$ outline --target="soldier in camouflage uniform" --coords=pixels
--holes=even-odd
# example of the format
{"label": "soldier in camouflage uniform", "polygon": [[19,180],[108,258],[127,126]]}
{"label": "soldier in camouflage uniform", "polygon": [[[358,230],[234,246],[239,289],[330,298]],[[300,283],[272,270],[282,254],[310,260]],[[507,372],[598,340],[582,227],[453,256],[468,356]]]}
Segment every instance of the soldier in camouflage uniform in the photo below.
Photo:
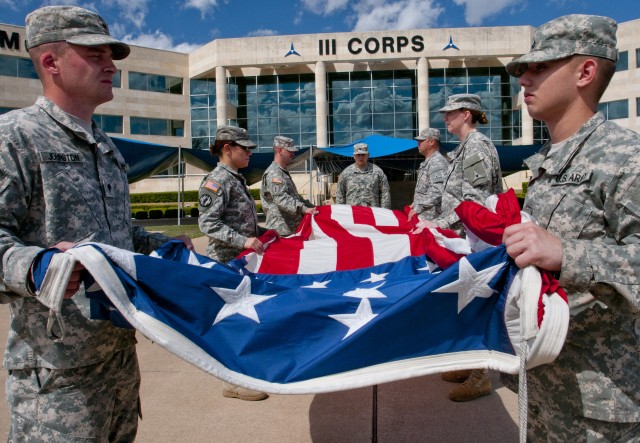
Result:
{"label": "soldier in camouflage uniform", "polygon": [[420,164],[414,196],[409,215],[409,220],[416,214],[420,220],[431,220],[437,217],[440,213],[441,202],[444,189],[444,181],[448,171],[449,163],[448,159],[440,153],[440,130],[433,128],[428,128],[421,131],[419,135],[415,139],[419,141],[418,148],[420,154],[424,156],[425,160]]}
{"label": "soldier in camouflage uniform", "polygon": [[251,141],[245,129],[231,126],[220,126],[217,130],[215,142],[210,148],[211,154],[219,157],[219,163],[202,181],[199,192],[199,228],[210,239],[205,253],[211,258],[224,263],[229,262],[245,249],[252,249],[261,254],[264,247],[258,238],[266,230],[258,225],[256,205],[243,177],[237,170],[248,166],[251,150],[257,146]]}
{"label": "soldier in camouflage uniform", "polygon": [[8,441],[67,441],[71,439],[103,441],[132,441],[136,435],[139,406],[138,392],[140,377],[135,350],[135,330],[114,327],[109,321],[91,319],[95,306],[86,298],[81,280],[82,265],[76,265],[66,290],[61,312],[66,324],[65,336],[54,341],[47,333],[49,310],[40,300],[31,275],[31,267],[45,248],[54,247],[64,251],[81,242],[99,242],[147,254],[169,239],[163,235],[150,234],[137,227],[132,228],[126,164],[114,144],[91,120],[95,107],[112,99],[111,79],[117,70],[112,61],[127,57],[130,47],[110,37],[106,23],[100,16],[82,8],[62,6],[40,8],[26,17],[26,45],[43,85],[43,95],[30,107],[0,115],[0,302],[10,304],[10,325],[3,365],[10,371],[6,383],[6,396],[11,417]]}
{"label": "soldier in camouflage uniform", "polygon": [[[419,222],[415,233],[425,228],[442,228],[455,230],[459,235],[464,235],[464,229],[454,209],[463,201],[474,201],[483,205],[488,196],[502,192],[502,176],[496,148],[488,138],[476,130],[477,123],[487,124],[487,118],[482,110],[480,96],[473,94],[456,94],[448,97],[445,106],[438,111],[444,113],[447,130],[458,137],[463,142],[449,155],[452,159],[445,180],[441,206],[441,214],[433,220]],[[443,380],[463,383],[449,391],[449,400],[461,402],[469,401],[491,393],[492,385],[486,368],[460,371],[449,371],[442,374]]]}
{"label": "soldier in camouflage uniform", "polygon": [[368,145],[364,143],[358,143],[354,145],[354,155],[355,163],[349,166],[343,171],[338,180],[336,195],[336,203],[358,206],[379,207],[390,209],[391,205],[390,189],[386,175],[378,166],[368,163]]}
{"label": "soldier in camouflage uniform", "polygon": [[508,227],[504,236],[507,251],[520,267],[534,265],[557,273],[561,285],[567,292],[571,314],[568,334],[562,351],[554,362],[528,371],[529,414],[528,441],[601,441],[636,442],[640,440],[640,136],[607,120],[595,109],[614,72],[617,58],[615,21],[604,16],[570,15],[550,21],[536,30],[531,51],[507,65],[508,73],[517,77],[524,90],[524,101],[531,116],[546,123],[551,138],[538,153],[525,161],[533,174],[523,208],[538,221]]}
{"label": "soldier in camouflage uniform", "polygon": [[298,150],[295,146],[293,139],[277,135],[274,139],[274,160],[264,173],[260,192],[262,204],[266,217],[266,228],[275,230],[280,236],[288,236],[295,232],[304,215],[308,213],[313,214],[317,212],[313,204],[300,196],[290,174],[284,167],[293,159]]}
{"label": "soldier in camouflage uniform", "polygon": [[444,114],[448,131],[460,138],[461,142],[455,150],[449,154],[450,164],[444,186],[444,192],[442,196],[441,214],[432,221],[420,223],[423,227],[437,227],[455,230],[459,235],[464,235],[464,229],[455,211],[456,207],[463,201],[474,201],[483,205],[488,196],[503,192],[502,177],[497,151],[491,140],[476,130],[477,123],[487,124],[486,114],[481,110],[481,100],[479,96],[474,94],[456,94],[448,97],[445,106],[438,111]]}
{"label": "soldier in camouflage uniform", "polygon": [[[245,249],[252,249],[261,255],[264,251],[264,246],[257,237],[267,231],[258,225],[256,206],[243,177],[237,170],[248,166],[251,152],[257,146],[249,137],[246,129],[230,126],[221,126],[217,128],[215,143],[209,147],[211,154],[220,158],[218,164],[202,181],[199,191],[199,226],[201,231],[210,238],[206,253],[211,258],[224,263],[233,259]],[[222,396],[251,401],[256,401],[268,398],[266,393],[248,389],[225,382]]]}

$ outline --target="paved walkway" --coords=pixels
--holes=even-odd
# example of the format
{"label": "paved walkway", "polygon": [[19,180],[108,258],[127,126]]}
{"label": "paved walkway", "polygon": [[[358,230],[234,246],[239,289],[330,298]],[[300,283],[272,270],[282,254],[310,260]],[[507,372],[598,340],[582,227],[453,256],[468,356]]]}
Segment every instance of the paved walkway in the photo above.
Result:
{"label": "paved walkway", "polygon": [[[496,389],[491,395],[466,403],[455,403],[447,400],[447,393],[453,384],[442,381],[438,375],[416,378],[377,386],[377,407],[374,407],[374,388],[370,387],[327,394],[286,396],[274,395],[262,402],[247,402],[222,397],[222,382],[160,348],[139,334],[138,352],[142,376],[141,392],[143,419],[140,423],[137,441],[145,443],[238,442],[284,443],[323,442],[337,442],[362,443],[376,441],[381,443],[424,442],[494,442],[509,443],[518,441],[517,414],[517,396],[499,383],[497,373],[491,374]],[[0,305],[0,351],[4,351],[9,314],[7,305]],[[0,440],[5,440],[8,427],[8,415],[6,405],[3,400],[0,404]],[[0,390],[4,393],[5,370],[0,372]],[[196,247],[201,251],[205,241],[197,238]]]}

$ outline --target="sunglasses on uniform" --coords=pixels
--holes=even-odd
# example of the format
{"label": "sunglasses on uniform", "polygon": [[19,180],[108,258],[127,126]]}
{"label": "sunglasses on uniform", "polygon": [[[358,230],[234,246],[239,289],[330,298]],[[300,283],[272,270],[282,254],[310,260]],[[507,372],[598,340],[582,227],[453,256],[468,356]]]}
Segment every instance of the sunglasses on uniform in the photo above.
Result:
{"label": "sunglasses on uniform", "polygon": [[233,147],[237,147],[243,150],[247,153],[251,152],[251,148],[240,145],[234,142],[232,142],[228,144]]}

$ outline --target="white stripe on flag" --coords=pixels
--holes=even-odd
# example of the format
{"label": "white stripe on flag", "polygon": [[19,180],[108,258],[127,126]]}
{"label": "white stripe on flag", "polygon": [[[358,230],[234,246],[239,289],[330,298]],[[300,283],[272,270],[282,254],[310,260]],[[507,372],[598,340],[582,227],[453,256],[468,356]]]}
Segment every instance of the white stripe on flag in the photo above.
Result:
{"label": "white stripe on flag", "polygon": [[[364,238],[371,240],[374,265],[396,261],[410,255],[411,251],[409,237],[405,234],[386,234],[382,233],[374,226],[363,224],[355,224],[354,219],[352,206],[344,205],[331,205],[331,218],[337,221],[354,236]],[[398,226],[399,222],[392,210],[381,208],[371,208],[376,223],[381,226]]]}
{"label": "white stripe on flag", "polygon": [[299,257],[298,274],[314,274],[335,271],[337,266],[337,242],[322,231],[320,227],[312,216],[311,226],[313,230],[309,239],[314,241],[307,241],[303,242],[303,247],[300,251]]}
{"label": "white stripe on flag", "polygon": [[354,225],[354,220],[353,215],[352,206],[348,205],[337,205],[331,205],[331,219],[336,221],[346,229]]}
{"label": "white stripe on flag", "polygon": [[375,219],[376,226],[399,226],[399,222],[397,218],[394,214],[392,210],[381,208],[371,208]]}

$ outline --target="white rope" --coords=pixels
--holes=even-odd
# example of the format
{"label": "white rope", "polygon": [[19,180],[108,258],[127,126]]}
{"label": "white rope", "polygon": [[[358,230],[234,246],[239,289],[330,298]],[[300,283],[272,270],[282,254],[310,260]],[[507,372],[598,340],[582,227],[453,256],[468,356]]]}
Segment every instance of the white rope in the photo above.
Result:
{"label": "white rope", "polygon": [[528,344],[526,340],[521,341],[521,352],[520,359],[519,378],[518,400],[519,414],[519,434],[521,443],[526,443],[527,439],[528,404],[527,378],[526,371],[528,348]]}

